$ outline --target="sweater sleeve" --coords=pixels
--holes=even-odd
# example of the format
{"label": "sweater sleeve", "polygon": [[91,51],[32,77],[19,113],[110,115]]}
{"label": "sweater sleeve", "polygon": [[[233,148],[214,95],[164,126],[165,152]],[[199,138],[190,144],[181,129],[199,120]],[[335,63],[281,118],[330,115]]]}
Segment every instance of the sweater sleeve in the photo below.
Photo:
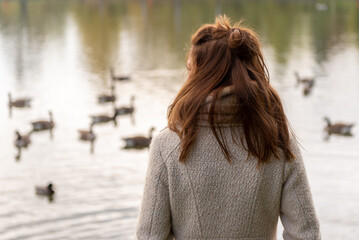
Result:
{"label": "sweater sleeve", "polygon": [[316,215],[313,203],[309,185],[301,153],[299,148],[295,140],[292,140],[292,150],[295,156],[294,161],[285,163],[284,172],[284,182],[282,187],[282,191],[280,215],[281,221],[284,227],[283,236],[284,240],[319,240],[320,238],[319,222]]}
{"label": "sweater sleeve", "polygon": [[150,148],[150,158],[146,176],[145,184],[141,208],[137,225],[136,234],[138,240],[163,240],[172,239],[171,230],[171,220],[169,196],[167,169],[161,155],[160,141],[155,138],[152,141]]}

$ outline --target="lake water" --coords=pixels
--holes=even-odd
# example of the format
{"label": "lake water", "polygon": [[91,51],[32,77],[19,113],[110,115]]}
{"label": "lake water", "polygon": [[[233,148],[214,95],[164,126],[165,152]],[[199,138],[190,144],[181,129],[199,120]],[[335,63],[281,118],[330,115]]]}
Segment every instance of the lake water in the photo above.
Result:
{"label": "lake water", "polygon": [[[321,225],[323,240],[359,240],[359,106],[359,1],[225,1],[157,0],[137,1],[14,0],[0,2],[0,233],[0,239],[47,239],[133,239],[148,159],[148,150],[123,150],[122,137],[147,134],[151,126],[156,127],[155,134],[166,126],[166,111],[185,78],[185,58],[191,34],[203,23],[212,22],[217,14],[225,13],[236,21],[242,19],[260,34],[263,44],[263,50],[270,71],[271,81],[282,97],[289,120],[304,148],[303,153],[316,208]],[[111,123],[93,128],[97,136],[94,154],[90,154],[90,145],[79,141],[77,130],[89,127],[90,115],[102,113],[111,114],[114,108],[111,104],[99,105],[96,98],[100,93],[110,93],[110,67],[114,67],[117,74],[129,75],[132,81],[115,83],[117,98],[116,106],[128,105],[132,95],[136,95],[134,124],[129,116],[119,117],[117,128]],[[25,133],[31,130],[30,122],[48,117],[49,109],[53,112],[55,126],[51,140],[49,132],[33,133],[30,147],[22,151],[21,158],[16,161],[15,130]],[[332,136],[325,141],[324,126],[324,115],[335,121],[355,123],[352,137]],[[303,76],[315,76],[316,82],[311,95],[303,96],[301,87],[296,87],[294,70]],[[15,97],[27,96],[32,98],[32,107],[28,109],[13,109],[10,119],[8,106],[8,91]],[[50,181],[55,185],[56,193],[53,201],[34,195],[34,185],[46,185]],[[282,227],[279,226],[278,235],[280,240]]]}

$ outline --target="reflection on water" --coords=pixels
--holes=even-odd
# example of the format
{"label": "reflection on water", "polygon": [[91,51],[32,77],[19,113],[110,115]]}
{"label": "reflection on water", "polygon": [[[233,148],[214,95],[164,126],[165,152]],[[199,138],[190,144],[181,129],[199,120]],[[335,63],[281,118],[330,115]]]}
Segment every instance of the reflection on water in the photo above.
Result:
{"label": "reflection on water", "polygon": [[[215,15],[224,13],[236,20],[243,19],[260,34],[273,85],[280,91],[290,121],[305,148],[303,152],[323,234],[323,239],[359,239],[359,191],[355,184],[359,179],[355,171],[359,166],[359,129],[354,125],[351,138],[333,135],[328,138],[323,130],[326,125],[325,115],[334,122],[358,123],[359,111],[356,105],[359,100],[359,49],[359,1],[328,1],[317,4],[311,1],[229,1],[210,0],[206,1],[174,0],[169,1],[151,0],[126,1],[100,0],[77,1],[73,0],[54,1],[48,0],[0,1],[0,130],[1,134],[0,145],[0,239],[130,239],[133,235],[141,197],[149,150],[123,149],[126,143],[121,139],[141,135],[147,136],[152,125],[159,132],[166,124],[166,110],[185,77],[185,56],[191,34],[203,23],[212,21]],[[78,129],[89,130],[92,115],[105,115],[112,116],[116,107],[129,106],[132,94],[136,97],[133,116],[117,116],[117,127],[112,123],[94,126],[93,131],[96,135],[93,154],[90,153],[90,141],[80,143]],[[22,134],[30,132],[32,128],[30,123],[39,120],[48,120],[48,111],[52,111],[55,125],[50,139],[48,131],[32,133],[29,148],[21,148],[21,158],[16,162],[15,130]],[[115,103],[98,104],[98,95],[111,92],[111,66],[118,75],[131,76],[131,81],[114,81],[116,99]],[[12,108],[12,118],[9,117],[8,92],[12,92],[12,98],[31,97],[31,108]],[[45,185],[53,181],[56,192],[50,201],[35,195],[34,185]],[[307,84],[296,86],[295,70],[302,77],[314,77],[315,81],[307,96],[302,96]]]}

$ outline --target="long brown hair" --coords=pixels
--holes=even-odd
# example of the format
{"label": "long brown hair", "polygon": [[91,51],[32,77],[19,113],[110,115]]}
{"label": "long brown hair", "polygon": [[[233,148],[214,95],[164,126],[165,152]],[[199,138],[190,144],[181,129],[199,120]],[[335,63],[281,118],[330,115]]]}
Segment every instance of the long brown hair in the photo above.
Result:
{"label": "long brown hair", "polygon": [[[256,157],[260,163],[268,162],[272,155],[279,159],[279,149],[281,149],[287,161],[293,160],[294,156],[290,149],[290,137],[289,128],[279,96],[269,83],[269,74],[263,59],[259,38],[253,30],[242,26],[240,22],[231,27],[229,17],[221,16],[216,18],[216,23],[203,25],[191,38],[191,48],[188,55],[188,76],[186,81],[168,110],[168,127],[177,133],[181,140],[180,155],[179,161],[185,162],[195,141],[199,129],[198,118],[199,113],[208,95],[212,94],[213,98],[208,116],[208,121],[226,159],[230,162],[230,152],[221,131],[220,125],[215,127],[214,108],[219,93],[226,87],[231,86],[238,101],[238,108],[233,125],[242,124],[248,154]],[[242,137],[241,139],[242,145],[244,146]]]}

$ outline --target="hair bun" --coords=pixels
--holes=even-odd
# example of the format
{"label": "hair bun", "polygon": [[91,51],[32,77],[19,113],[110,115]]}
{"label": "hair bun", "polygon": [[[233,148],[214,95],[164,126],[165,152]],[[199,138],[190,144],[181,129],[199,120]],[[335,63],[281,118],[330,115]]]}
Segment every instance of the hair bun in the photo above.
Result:
{"label": "hair bun", "polygon": [[250,42],[251,40],[246,31],[238,28],[232,28],[228,40],[228,45],[239,57],[246,58],[251,58],[252,56],[250,49],[251,49],[251,44]]}
{"label": "hair bun", "polygon": [[229,47],[233,49],[237,48],[242,45],[243,41],[242,35],[240,30],[237,28],[232,28],[231,31],[228,41],[228,43]]}

